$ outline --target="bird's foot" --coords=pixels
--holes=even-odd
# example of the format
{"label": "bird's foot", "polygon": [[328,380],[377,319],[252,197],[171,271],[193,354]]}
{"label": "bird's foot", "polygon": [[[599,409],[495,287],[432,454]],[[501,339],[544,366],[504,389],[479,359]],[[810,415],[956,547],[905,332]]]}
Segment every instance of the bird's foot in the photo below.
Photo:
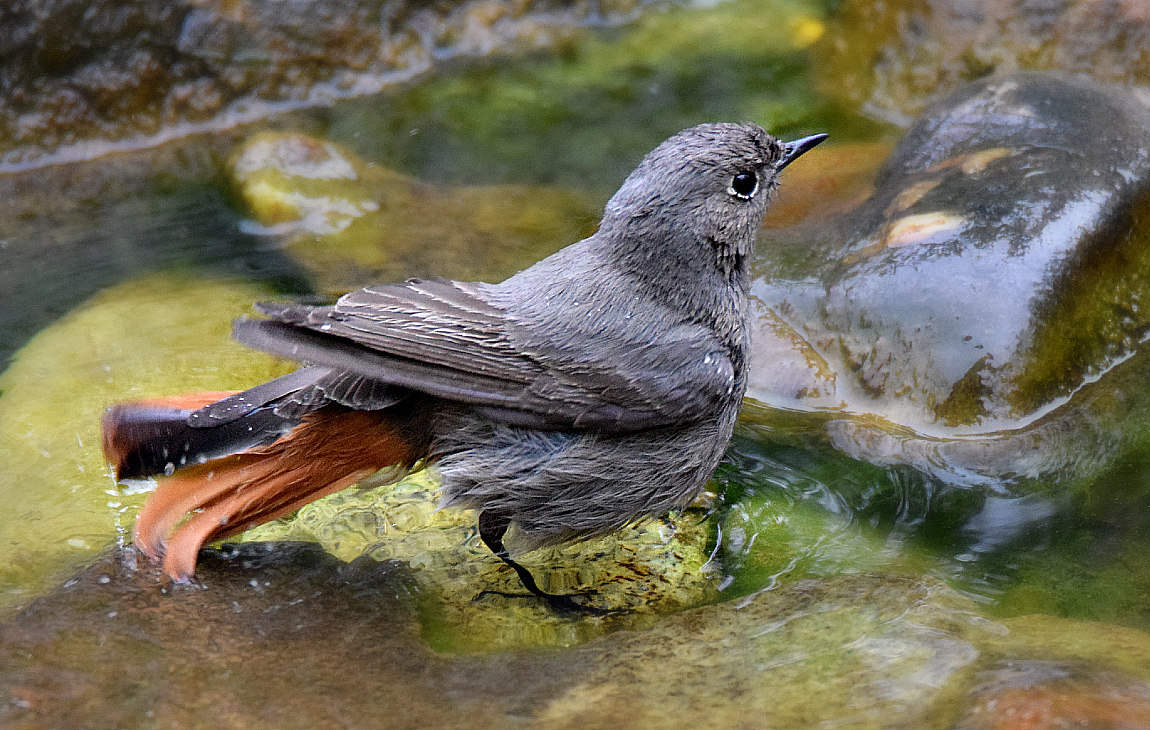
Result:
{"label": "bird's foot", "polygon": [[605,616],[614,614],[619,612],[602,608],[576,600],[576,598],[594,595],[594,592],[567,594],[551,594],[538,589],[527,593],[514,593],[492,590],[484,590],[474,599],[477,601],[488,595],[496,595],[514,598],[537,598],[543,600],[555,613],[566,616]]}

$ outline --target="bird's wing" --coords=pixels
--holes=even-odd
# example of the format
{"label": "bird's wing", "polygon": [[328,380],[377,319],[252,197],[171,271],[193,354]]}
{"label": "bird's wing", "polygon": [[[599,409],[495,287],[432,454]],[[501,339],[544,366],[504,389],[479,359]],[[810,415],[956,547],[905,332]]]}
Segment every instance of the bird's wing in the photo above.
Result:
{"label": "bird's wing", "polygon": [[486,299],[478,285],[434,279],[374,286],[345,295],[332,306],[260,305],[268,320],[242,319],[236,323],[235,337],[250,346],[368,380],[471,404],[506,422],[540,428],[632,431],[694,420],[711,413],[716,402],[732,392],[733,367],[718,348],[701,347],[697,331],[670,333],[652,341],[621,348],[618,343],[597,343],[573,356],[568,348],[524,347],[514,333],[521,324]]}

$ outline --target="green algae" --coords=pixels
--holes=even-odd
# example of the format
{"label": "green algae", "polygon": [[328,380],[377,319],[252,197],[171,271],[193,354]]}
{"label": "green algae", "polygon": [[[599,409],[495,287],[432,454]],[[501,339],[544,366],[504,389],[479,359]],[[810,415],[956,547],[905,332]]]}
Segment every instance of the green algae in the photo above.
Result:
{"label": "green algae", "polygon": [[283,373],[283,365],[230,341],[231,321],[268,292],[252,286],[166,274],[135,281],[105,291],[30,340],[0,377],[0,501],[11,506],[0,513],[0,551],[7,557],[0,569],[0,609],[29,600],[30,596],[58,582],[114,542],[125,539],[142,496],[115,485],[101,452],[100,421],[103,410],[114,402],[194,391],[242,388]]}
{"label": "green algae", "polygon": [[1009,631],[986,648],[988,656],[997,659],[1025,656],[1036,660],[1085,662],[1098,667],[1108,667],[1145,679],[1150,679],[1150,635],[1143,631],[1102,622],[1063,618],[1039,614],[1032,614],[998,620]]}
{"label": "green algae", "polygon": [[1118,361],[1135,351],[1150,329],[1150,192],[1142,191],[1130,208],[1129,214],[1100,235],[1114,240],[1103,240],[1082,254],[1082,260],[1073,275],[1060,282],[1060,291],[1039,314],[1041,320],[1022,359],[1025,364],[1011,368],[1008,400],[1015,414],[1023,415],[1035,412],[1047,404],[1070,395],[1085,381],[1093,380]]}
{"label": "green algae", "polygon": [[348,562],[363,558],[404,567],[403,590],[417,607],[424,640],[436,651],[463,653],[502,651],[514,648],[575,645],[618,628],[640,628],[654,623],[658,616],[717,600],[718,594],[708,574],[702,572],[712,526],[695,510],[664,520],[649,520],[628,526],[614,535],[570,546],[538,550],[518,557],[548,592],[580,594],[579,601],[617,613],[576,622],[527,595],[516,576],[481,543],[476,528],[476,513],[471,510],[438,510],[438,479],[433,467],[409,476],[394,485],[351,488],[303,507],[295,515],[247,531],[244,541],[303,541],[317,543],[333,556]]}
{"label": "green algae", "polygon": [[[1130,626],[1145,631],[1150,629],[1150,567],[1145,558],[1147,541],[1150,536],[1150,524],[1121,525],[1109,519],[1098,523],[1084,516],[1080,523],[1065,525],[1052,545],[1040,555],[1026,554],[1016,556],[1012,562],[1015,566],[1005,590],[991,610],[997,616],[1018,616],[1028,614],[1041,614]],[[1137,499],[1126,503],[1132,515],[1138,515],[1139,507]]]}
{"label": "green algae", "polygon": [[[704,121],[749,120],[785,135],[824,126],[827,114],[807,80],[806,48],[821,34],[829,3],[822,0],[743,0],[704,6],[653,9],[623,28],[583,32],[550,56],[498,62],[447,73],[405,90],[361,102],[332,120],[326,136],[359,151],[365,158],[399,165],[423,179],[445,181],[533,181],[568,185],[607,192],[619,183],[639,159],[658,142],[681,129]],[[840,129],[851,123],[839,120]]]}
{"label": "green algae", "polygon": [[231,186],[242,209],[268,234],[282,238],[284,250],[312,273],[316,288],[334,297],[350,288],[413,276],[437,275],[465,279],[500,280],[528,263],[592,233],[598,214],[584,196],[555,188],[506,185],[470,186],[437,186],[419,181],[388,168],[366,163],[352,152],[328,142],[298,134],[265,132],[252,137],[237,150],[230,164]]}
{"label": "green algae", "polygon": [[955,702],[977,665],[980,644],[1001,631],[978,617],[971,602],[938,583],[879,575],[858,575],[797,582],[748,598],[677,615],[642,634],[619,635],[601,644],[604,654],[593,671],[549,705],[543,723],[560,728],[610,725],[610,713],[623,709],[624,727],[946,727],[959,708]]}

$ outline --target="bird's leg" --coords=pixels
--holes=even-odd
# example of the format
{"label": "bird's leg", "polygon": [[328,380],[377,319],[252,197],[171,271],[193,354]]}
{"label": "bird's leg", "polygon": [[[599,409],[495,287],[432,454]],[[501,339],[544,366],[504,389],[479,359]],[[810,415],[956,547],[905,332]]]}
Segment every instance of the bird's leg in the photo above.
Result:
{"label": "bird's leg", "polygon": [[515,571],[524,587],[532,594],[546,601],[551,608],[559,613],[605,614],[603,609],[578,603],[569,595],[550,594],[539,588],[529,570],[511,558],[503,543],[503,539],[512,519],[504,514],[485,510],[480,513],[478,520],[479,534],[485,545],[498,557]]}

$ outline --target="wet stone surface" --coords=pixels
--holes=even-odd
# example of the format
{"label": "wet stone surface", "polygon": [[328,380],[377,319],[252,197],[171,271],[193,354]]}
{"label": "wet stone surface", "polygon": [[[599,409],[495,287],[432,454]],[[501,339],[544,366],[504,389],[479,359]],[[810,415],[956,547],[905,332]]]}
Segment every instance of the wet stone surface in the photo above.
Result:
{"label": "wet stone surface", "polygon": [[1145,727],[1150,726],[1150,681],[1110,671],[1099,671],[1088,666],[1040,661],[1003,662],[998,668],[979,673],[978,682],[971,694],[971,704],[957,726],[960,730],[983,728],[1024,730],[1055,727],[1111,729]]}
{"label": "wet stone surface", "polygon": [[66,0],[58,3],[14,2],[0,8],[0,148],[0,172],[55,161],[84,158],[112,143],[125,147],[139,146],[141,138],[170,136],[198,129],[222,128],[287,109],[330,103],[331,99],[371,93],[423,71],[445,58],[552,46],[580,25],[619,22],[633,15],[640,2],[618,2],[474,0],[460,3],[295,2],[288,13],[280,2],[260,0],[167,3]]}
{"label": "wet stone surface", "polygon": [[[563,675],[535,669],[533,686],[526,686],[514,667],[500,667],[496,662],[460,660],[459,673],[419,643],[401,567],[369,560],[343,565],[313,544],[259,545],[227,553],[205,552],[196,586],[165,586],[157,569],[136,565],[134,551],[111,554],[0,629],[5,661],[1,683],[7,697],[0,718],[5,727],[86,727],[93,716],[103,725],[122,727],[281,726],[337,727],[374,725],[394,727],[502,724],[503,715],[467,699],[451,699],[461,689],[479,685],[514,693],[530,707]],[[83,671],[91,655],[116,668],[114,672]]]}
{"label": "wet stone surface", "polygon": [[[767,308],[786,323],[834,372],[832,395],[825,375],[812,392],[822,406],[837,401],[850,411],[877,414],[920,431],[939,434],[991,431],[1022,426],[1060,404],[1081,386],[1132,353],[1150,327],[1145,299],[1150,268],[1145,210],[1150,190],[1150,112],[1118,92],[1058,75],[1023,73],[979,81],[931,109],[907,134],[878,174],[872,198],[828,227],[822,244],[764,241],[760,246],[755,293]],[[759,390],[751,396],[784,405],[789,396]],[[811,360],[798,349],[792,359]]]}
{"label": "wet stone surface", "polygon": [[417,276],[438,276],[495,281],[514,273],[522,262],[539,259],[593,232],[599,213],[585,196],[555,187],[523,185],[431,185],[380,165],[372,165],[340,146],[298,133],[262,133],[240,144],[228,163],[229,185],[249,217],[241,226],[308,269],[315,289],[332,298],[359,286]]}
{"label": "wet stone surface", "polygon": [[[0,668],[0,723],[7,727],[89,726],[88,717],[119,727],[251,726],[372,727],[786,727],[805,726],[950,727],[963,713],[968,692],[977,699],[966,716],[978,717],[995,685],[1013,686],[1002,667],[1041,664],[1059,672],[1094,661],[1093,677],[1120,677],[1114,687],[1079,687],[1084,702],[1100,702],[1115,692],[1132,697],[1120,717],[1138,717],[1146,669],[1130,669],[1150,651],[1150,637],[1135,631],[1103,628],[1079,631],[1077,644],[1051,649],[1071,626],[1055,620],[994,649],[1013,628],[981,618],[971,601],[931,580],[863,575],[809,580],[746,599],[684,612],[641,631],[618,631],[574,649],[536,649],[472,655],[436,654],[418,639],[409,571],[402,563],[361,558],[344,564],[312,544],[256,543],[205,553],[196,585],[172,587],[130,550],[110,553],[81,574],[0,625],[0,649],[8,659]],[[92,652],[117,671],[87,673]]]}

